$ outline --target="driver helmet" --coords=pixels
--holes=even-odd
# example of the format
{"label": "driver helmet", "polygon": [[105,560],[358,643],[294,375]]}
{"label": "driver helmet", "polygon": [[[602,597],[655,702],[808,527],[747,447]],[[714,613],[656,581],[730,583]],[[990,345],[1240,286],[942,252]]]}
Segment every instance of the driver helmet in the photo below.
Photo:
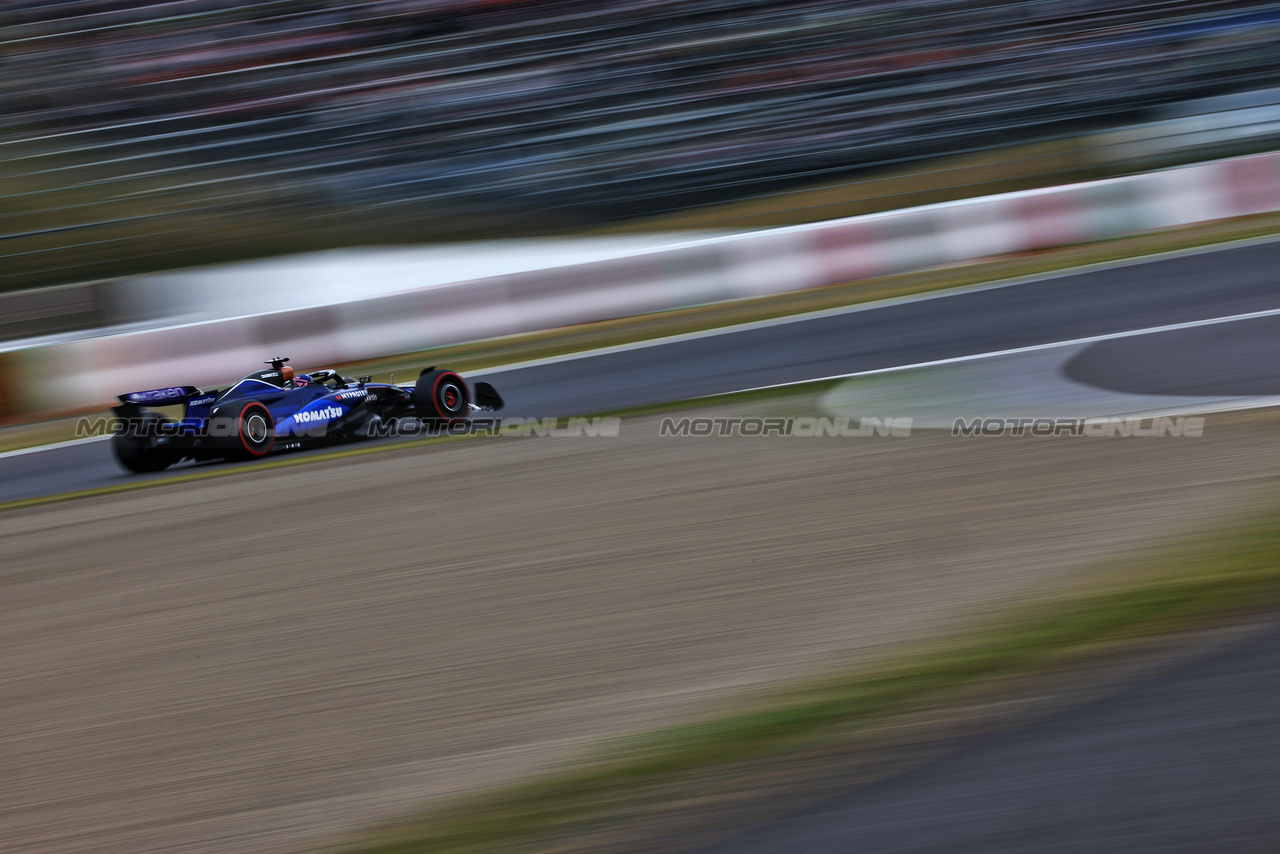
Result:
{"label": "driver helmet", "polygon": [[297,374],[294,379],[294,386],[298,388],[310,385],[312,381],[311,375],[305,374]]}

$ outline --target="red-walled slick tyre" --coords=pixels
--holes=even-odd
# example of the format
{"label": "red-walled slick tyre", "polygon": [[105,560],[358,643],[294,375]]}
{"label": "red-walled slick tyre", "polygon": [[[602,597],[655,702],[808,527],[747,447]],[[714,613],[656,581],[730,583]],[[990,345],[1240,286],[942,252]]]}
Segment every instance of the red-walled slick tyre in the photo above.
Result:
{"label": "red-walled slick tyre", "polygon": [[265,456],[273,447],[275,438],[275,426],[273,417],[268,409],[260,403],[252,402],[246,404],[240,412],[237,422],[238,445],[236,455],[242,458],[249,459]]}
{"label": "red-walled slick tyre", "polygon": [[464,380],[457,373],[447,370],[428,370],[421,374],[414,389],[413,396],[414,407],[418,418],[425,420],[436,420],[449,423],[465,420],[470,416],[470,393]]}

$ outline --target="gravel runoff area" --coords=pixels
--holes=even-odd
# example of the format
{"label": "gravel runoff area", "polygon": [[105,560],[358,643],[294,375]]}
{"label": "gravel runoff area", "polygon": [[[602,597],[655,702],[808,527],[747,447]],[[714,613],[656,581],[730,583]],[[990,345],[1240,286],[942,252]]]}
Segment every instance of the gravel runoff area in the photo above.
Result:
{"label": "gravel runoff area", "polygon": [[984,608],[1079,579],[1109,557],[1232,516],[1272,489],[1280,469],[1274,413],[1209,416],[1203,438],[958,438],[919,430],[908,438],[659,438],[660,415],[626,418],[619,438],[505,438],[376,454],[17,511],[0,516],[0,674],[5,702],[0,741],[0,850],[276,852],[327,839],[446,796],[510,781],[579,756],[596,739],[705,715],[745,692],[878,654],[888,646],[964,624]]}

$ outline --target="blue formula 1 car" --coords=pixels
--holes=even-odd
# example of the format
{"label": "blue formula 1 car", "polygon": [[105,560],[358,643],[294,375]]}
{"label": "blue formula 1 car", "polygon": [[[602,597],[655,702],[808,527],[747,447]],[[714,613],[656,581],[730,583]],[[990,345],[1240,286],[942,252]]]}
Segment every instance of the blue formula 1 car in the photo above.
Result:
{"label": "blue formula 1 car", "polygon": [[[251,459],[279,450],[361,439],[378,433],[378,427],[408,416],[432,428],[463,422],[475,411],[497,411],[504,403],[492,385],[480,381],[471,386],[455,371],[425,368],[414,385],[372,383],[369,377],[353,379],[328,368],[298,375],[281,356],[267,361],[268,368],[250,373],[229,388],[204,390],[183,386],[120,394],[120,404],[112,409],[119,422],[111,441],[115,457],[124,468],[133,472],[158,472],[182,460]],[[174,420],[153,409],[182,406],[182,417]]]}

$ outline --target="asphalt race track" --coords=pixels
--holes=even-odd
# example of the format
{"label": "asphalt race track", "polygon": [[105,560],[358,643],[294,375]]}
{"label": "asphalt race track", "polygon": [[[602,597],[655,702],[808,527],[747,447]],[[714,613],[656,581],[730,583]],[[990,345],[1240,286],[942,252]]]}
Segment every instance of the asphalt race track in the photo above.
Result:
{"label": "asphalt race track", "polygon": [[1170,331],[1154,336],[1138,336],[1097,342],[1064,366],[1067,378],[1112,391],[1146,394],[1193,395],[1279,395],[1280,389],[1280,327],[1272,316],[1234,322],[1224,326],[1203,326]]}
{"label": "asphalt race track", "polygon": [[1274,852],[1280,844],[1280,776],[1274,763],[1280,749],[1280,633],[1279,624],[1266,633],[1156,679],[1015,733],[983,739],[959,752],[857,792],[839,796],[815,808],[733,836],[705,854],[834,854],[838,852],[985,852],[991,854],[1030,852]]}
{"label": "asphalt race track", "polygon": [[[503,415],[547,417],[591,413],[769,385],[1270,310],[1280,310],[1280,240],[1045,278],[1022,284],[916,300],[516,369],[470,375],[491,380],[509,402]],[[1250,389],[1249,394],[1277,393],[1280,373],[1280,316],[1096,343],[1073,361],[1067,372],[1081,382],[1139,393],[1169,393],[1168,389]],[[193,469],[191,462],[155,475],[127,475],[116,465],[104,441],[0,458],[0,502],[118,484],[142,477],[161,478]],[[240,369],[228,365],[229,378]]]}

